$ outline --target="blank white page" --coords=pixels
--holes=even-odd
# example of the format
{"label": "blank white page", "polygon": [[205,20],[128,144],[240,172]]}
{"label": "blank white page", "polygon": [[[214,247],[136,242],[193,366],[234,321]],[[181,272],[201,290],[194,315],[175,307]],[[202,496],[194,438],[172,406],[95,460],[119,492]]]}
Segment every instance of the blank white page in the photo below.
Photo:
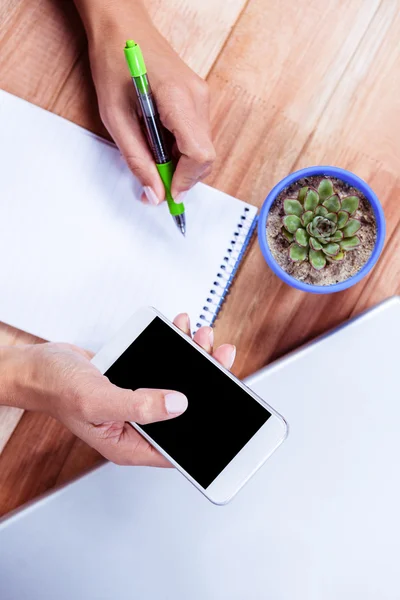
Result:
{"label": "blank white page", "polygon": [[[0,90],[0,247],[2,282],[0,301],[0,320],[49,340],[70,342],[95,351],[114,334],[136,309],[144,305],[153,305],[170,318],[180,311],[188,311],[194,328],[205,305],[215,309],[206,302],[218,273],[221,292],[231,269],[224,259],[238,254],[254,221],[256,208],[200,183],[189,193],[186,201],[187,237],[183,237],[175,226],[165,203],[157,208],[140,203],[141,186],[129,171],[116,147],[68,121]],[[221,266],[226,264],[228,269],[221,271]]]}

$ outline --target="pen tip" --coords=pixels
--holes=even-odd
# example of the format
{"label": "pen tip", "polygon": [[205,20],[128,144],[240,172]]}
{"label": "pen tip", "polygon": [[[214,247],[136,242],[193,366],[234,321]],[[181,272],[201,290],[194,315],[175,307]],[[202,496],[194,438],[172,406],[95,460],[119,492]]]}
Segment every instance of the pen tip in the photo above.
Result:
{"label": "pen tip", "polygon": [[179,230],[184,237],[186,237],[186,221],[185,216],[183,213],[182,215],[178,215],[173,217],[176,225]]}

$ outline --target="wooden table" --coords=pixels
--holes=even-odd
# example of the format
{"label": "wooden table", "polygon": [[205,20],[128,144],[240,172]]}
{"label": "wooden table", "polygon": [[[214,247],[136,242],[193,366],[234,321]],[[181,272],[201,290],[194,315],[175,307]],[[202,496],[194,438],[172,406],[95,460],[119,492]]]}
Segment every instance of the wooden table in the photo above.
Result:
{"label": "wooden table", "polygon": [[[268,269],[255,242],[252,247],[216,327],[217,340],[231,340],[239,350],[234,373],[243,377],[285,353],[400,290],[400,44],[400,2],[396,0],[312,0],[151,0],[148,7],[158,27],[192,68],[208,80],[212,97],[211,116],[218,161],[208,183],[226,192],[260,206],[273,184],[293,170],[315,164],[330,164],[350,169],[370,183],[383,204],[387,221],[387,240],[381,260],[370,276],[346,292],[321,297],[299,292],[281,283]],[[105,135],[97,110],[88,64],[85,35],[72,2],[59,0],[0,0],[0,87],[95,131]],[[99,461],[100,457],[57,422],[43,415],[0,409],[0,493],[1,515],[63,481],[67,481]],[[34,342],[33,337],[0,325],[0,344]]]}

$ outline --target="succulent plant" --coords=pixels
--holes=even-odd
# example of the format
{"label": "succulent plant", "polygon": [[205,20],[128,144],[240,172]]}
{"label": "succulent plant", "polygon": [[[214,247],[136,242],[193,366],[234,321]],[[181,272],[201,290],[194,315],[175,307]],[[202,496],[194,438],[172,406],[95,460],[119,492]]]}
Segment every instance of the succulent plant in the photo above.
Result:
{"label": "succulent plant", "polygon": [[290,244],[289,253],[291,260],[298,262],[308,259],[314,269],[321,270],[329,263],[344,260],[347,251],[357,248],[360,244],[360,239],[356,234],[361,226],[360,221],[354,217],[359,205],[359,198],[355,196],[340,197],[335,191],[331,179],[325,178],[320,183],[317,190],[309,186],[302,187],[299,191],[297,198],[288,198],[284,200],[284,212],[282,234]]}

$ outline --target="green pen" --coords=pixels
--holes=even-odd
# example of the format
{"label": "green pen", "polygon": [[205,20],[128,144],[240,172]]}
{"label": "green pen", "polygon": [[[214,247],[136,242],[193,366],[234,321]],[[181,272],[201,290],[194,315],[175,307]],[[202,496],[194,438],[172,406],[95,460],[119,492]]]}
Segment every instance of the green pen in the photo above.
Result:
{"label": "green pen", "polygon": [[169,211],[181,233],[185,236],[186,230],[185,210],[183,203],[176,204],[171,194],[171,186],[174,170],[174,166],[165,139],[165,131],[160,119],[152,94],[147,75],[147,71],[140,47],[132,40],[128,40],[124,49],[126,59],[135,88],[139,104],[141,110],[149,144],[154,157],[159,174],[163,182],[165,190],[166,200],[168,204]]}

